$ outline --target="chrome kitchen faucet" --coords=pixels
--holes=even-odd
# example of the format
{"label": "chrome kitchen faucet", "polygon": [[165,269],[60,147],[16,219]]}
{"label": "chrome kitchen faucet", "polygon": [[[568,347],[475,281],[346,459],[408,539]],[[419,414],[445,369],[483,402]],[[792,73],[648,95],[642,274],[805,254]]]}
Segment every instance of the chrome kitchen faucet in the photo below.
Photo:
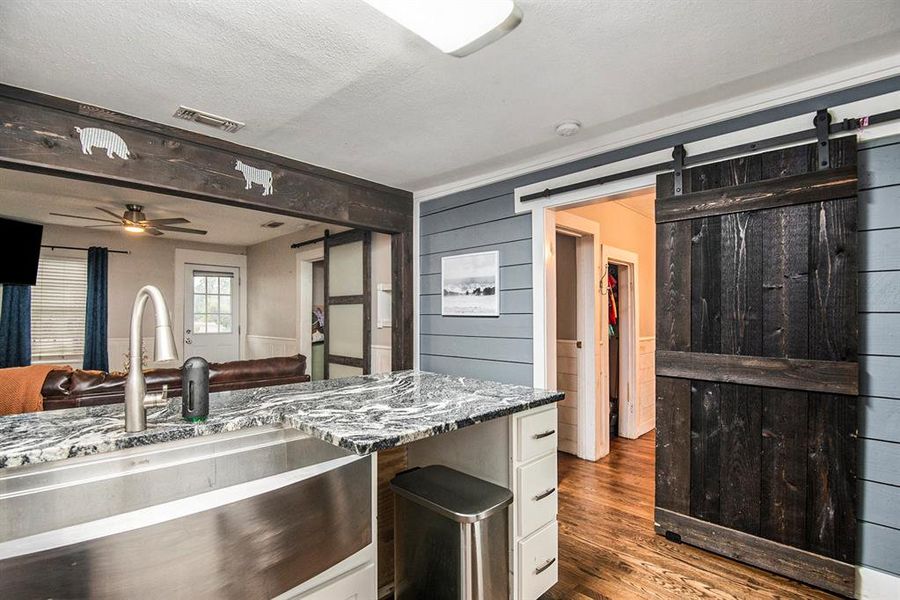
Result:
{"label": "chrome kitchen faucet", "polygon": [[139,290],[135,299],[132,311],[130,326],[129,361],[125,393],[125,411],[126,431],[131,432],[146,430],[146,408],[166,405],[167,399],[167,385],[161,392],[147,393],[145,379],[142,368],[142,328],[143,314],[148,298],[152,300],[156,323],[154,342],[154,361],[177,360],[177,352],[166,303],[161,291],[155,286],[147,285]]}

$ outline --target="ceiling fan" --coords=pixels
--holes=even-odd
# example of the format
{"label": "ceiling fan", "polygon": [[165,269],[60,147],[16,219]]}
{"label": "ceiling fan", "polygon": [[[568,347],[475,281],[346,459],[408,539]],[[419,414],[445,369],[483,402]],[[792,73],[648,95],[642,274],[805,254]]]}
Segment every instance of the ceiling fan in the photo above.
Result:
{"label": "ceiling fan", "polygon": [[160,237],[166,231],[202,235],[206,235],[207,231],[203,230],[172,226],[178,224],[186,224],[191,222],[184,218],[168,218],[148,220],[143,211],[143,205],[127,204],[126,210],[122,216],[102,207],[94,207],[98,210],[115,218],[114,220],[70,214],[50,212],[50,215],[103,222],[108,224],[98,225],[88,225],[87,228],[120,227],[129,232],[136,233],[144,233]]}

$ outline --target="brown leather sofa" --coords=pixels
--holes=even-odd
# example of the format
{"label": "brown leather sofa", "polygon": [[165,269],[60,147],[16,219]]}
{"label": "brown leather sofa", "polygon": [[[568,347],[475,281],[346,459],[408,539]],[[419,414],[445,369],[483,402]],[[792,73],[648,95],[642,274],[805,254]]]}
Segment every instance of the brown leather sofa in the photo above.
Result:
{"label": "brown leather sofa", "polygon": [[[125,373],[108,373],[100,371],[60,370],[49,371],[41,389],[44,410],[48,410],[109,404],[124,402],[124,388],[126,377]],[[210,391],[214,392],[310,381],[310,377],[306,373],[306,357],[300,354],[288,357],[279,357],[218,363],[210,363]],[[169,396],[181,396],[181,368],[176,368],[144,370],[148,391],[158,391],[167,384]]]}

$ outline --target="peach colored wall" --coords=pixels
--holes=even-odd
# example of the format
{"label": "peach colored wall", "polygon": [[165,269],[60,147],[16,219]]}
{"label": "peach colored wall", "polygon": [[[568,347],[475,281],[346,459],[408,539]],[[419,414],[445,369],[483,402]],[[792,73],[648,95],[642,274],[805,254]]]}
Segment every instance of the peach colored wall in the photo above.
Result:
{"label": "peach colored wall", "polygon": [[566,212],[600,223],[600,242],[622,249],[637,253],[639,257],[638,277],[639,295],[639,336],[644,337],[655,336],[655,225],[653,217],[654,195],[652,193],[628,199],[623,202],[609,201],[567,210]]}

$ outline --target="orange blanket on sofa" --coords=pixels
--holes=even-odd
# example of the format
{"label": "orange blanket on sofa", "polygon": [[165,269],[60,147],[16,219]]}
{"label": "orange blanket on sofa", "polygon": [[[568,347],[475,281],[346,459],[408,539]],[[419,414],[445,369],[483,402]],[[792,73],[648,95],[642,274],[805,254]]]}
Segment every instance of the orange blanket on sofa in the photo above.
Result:
{"label": "orange blanket on sofa", "polygon": [[41,364],[31,366],[0,369],[0,415],[7,415],[41,411],[43,407],[43,399],[41,393],[41,389],[48,373],[52,370],[62,368],[58,365]]}

